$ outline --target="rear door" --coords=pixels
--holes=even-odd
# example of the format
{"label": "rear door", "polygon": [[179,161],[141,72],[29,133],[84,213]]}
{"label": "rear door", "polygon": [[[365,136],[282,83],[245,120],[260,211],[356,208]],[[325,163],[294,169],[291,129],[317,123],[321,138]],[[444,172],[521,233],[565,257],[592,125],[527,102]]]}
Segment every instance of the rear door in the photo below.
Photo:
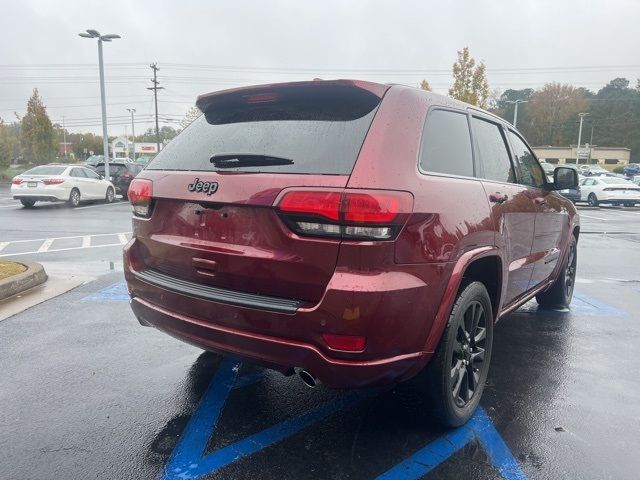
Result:
{"label": "rear door", "polygon": [[503,303],[505,306],[527,291],[533,270],[533,262],[531,255],[535,224],[536,208],[525,187],[516,183],[515,171],[511,161],[504,130],[500,124],[488,118],[473,115],[472,120],[472,129],[481,169],[480,176],[484,178],[483,186],[491,204],[492,216],[496,231],[496,244],[503,252],[506,270],[506,286]]}
{"label": "rear door", "polygon": [[298,236],[280,219],[273,205],[283,190],[319,187],[340,189],[346,186],[364,139],[374,117],[383,92],[374,92],[347,82],[309,82],[304,84],[264,87],[223,92],[199,100],[199,105],[205,113],[162,150],[138,177],[152,179],[154,204],[151,220],[139,223],[136,234],[145,251],[143,256],[146,267],[175,277],[246,292],[312,301],[320,299],[334,271],[340,243],[339,239]]}
{"label": "rear door", "polygon": [[519,183],[528,187],[528,195],[532,200],[536,208],[534,235],[531,254],[534,261],[534,266],[529,288],[533,288],[549,278],[561,257],[562,239],[566,237],[569,224],[569,216],[566,209],[563,205],[564,200],[560,196],[545,189],[545,175],[535,156],[520,136],[513,131],[509,129],[508,136],[516,166]]}

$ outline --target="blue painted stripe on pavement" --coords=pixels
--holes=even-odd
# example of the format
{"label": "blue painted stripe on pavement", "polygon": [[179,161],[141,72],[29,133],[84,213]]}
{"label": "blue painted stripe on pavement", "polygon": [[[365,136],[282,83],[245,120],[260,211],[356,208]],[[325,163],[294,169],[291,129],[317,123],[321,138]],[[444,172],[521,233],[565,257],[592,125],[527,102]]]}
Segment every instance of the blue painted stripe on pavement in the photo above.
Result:
{"label": "blue painted stripe on pavement", "polygon": [[82,299],[82,301],[95,301],[118,302],[124,301],[128,302],[130,298],[128,292],[125,281],[120,281],[87,296]]}
{"label": "blue painted stripe on pavement", "polygon": [[253,372],[242,376],[237,378],[235,384],[233,385],[233,389],[241,388],[258,382],[267,377],[264,371],[256,371],[258,372]]}
{"label": "blue painted stripe on pavement", "polygon": [[474,430],[478,439],[483,446],[492,463],[506,480],[526,480],[526,476],[520,466],[489,417],[483,409],[479,408],[475,415],[475,425]]}
{"label": "blue painted stripe on pavement", "polygon": [[526,480],[524,473],[499,434],[483,408],[479,407],[473,417],[464,425],[438,438],[377,478],[377,480],[416,480],[424,476],[441,464],[475,438],[481,442],[495,468],[497,468],[503,477],[508,480]]}
{"label": "blue painted stripe on pavement", "polygon": [[472,430],[466,427],[460,427],[430,443],[405,460],[381,475],[377,477],[377,480],[402,480],[419,479],[431,471],[449,458],[456,452],[473,439],[474,434]]}
{"label": "blue painted stripe on pavement", "polygon": [[582,316],[626,316],[626,312],[594,298],[581,292],[575,292],[570,308],[561,310],[555,309],[540,308],[535,301],[530,301],[515,312],[522,314],[531,314],[535,315],[539,314],[550,315],[566,315],[570,314]]}
{"label": "blue painted stripe on pavement", "polygon": [[226,358],[221,363],[213,379],[181,436],[179,441],[159,478],[166,479],[187,479],[198,478],[194,470],[199,465],[193,462],[204,454],[204,450],[219,418],[230,391],[235,381],[239,365],[236,360]]}
{"label": "blue painted stripe on pavement", "polygon": [[252,454],[287,438],[315,423],[337,412],[347,408],[368,397],[380,392],[379,388],[365,391],[353,391],[343,396],[319,406],[302,415],[290,418],[269,428],[218,450],[204,457],[193,470],[200,476],[211,473],[245,456]]}

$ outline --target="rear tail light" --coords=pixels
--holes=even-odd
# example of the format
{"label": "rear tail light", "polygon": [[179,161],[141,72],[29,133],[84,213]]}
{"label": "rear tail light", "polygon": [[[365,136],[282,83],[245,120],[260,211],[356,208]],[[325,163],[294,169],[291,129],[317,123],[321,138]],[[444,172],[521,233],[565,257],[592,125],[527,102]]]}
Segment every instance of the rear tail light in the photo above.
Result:
{"label": "rear tail light", "polygon": [[360,336],[340,335],[324,333],[322,335],[323,339],[329,347],[335,350],[348,351],[355,352],[364,350],[366,343],[366,337]]}
{"label": "rear tail light", "polygon": [[12,184],[15,185],[20,185],[23,181],[23,179],[19,178],[13,178],[12,180]]}
{"label": "rear tail light", "polygon": [[391,240],[397,237],[413,208],[413,196],[406,192],[366,190],[298,190],[286,192],[277,205],[279,215],[292,230],[300,235],[311,236],[334,237],[352,240]]}
{"label": "rear tail light", "polygon": [[153,184],[151,180],[145,179],[134,179],[130,184],[128,190],[128,198],[133,208],[133,211],[136,216],[146,218],[150,217],[152,205],[153,193]]}
{"label": "rear tail light", "polygon": [[66,180],[59,178],[53,178],[49,179],[43,179],[42,182],[46,185],[57,185],[62,183]]}

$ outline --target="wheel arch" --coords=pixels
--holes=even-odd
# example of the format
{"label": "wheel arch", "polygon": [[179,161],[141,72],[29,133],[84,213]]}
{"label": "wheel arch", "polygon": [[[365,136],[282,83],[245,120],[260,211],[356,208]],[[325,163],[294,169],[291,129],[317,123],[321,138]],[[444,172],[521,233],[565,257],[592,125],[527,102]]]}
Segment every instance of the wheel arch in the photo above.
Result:
{"label": "wheel arch", "polygon": [[435,351],[440,340],[459,291],[473,281],[480,281],[484,283],[491,299],[493,311],[494,323],[497,318],[501,303],[504,265],[499,249],[493,245],[472,250],[462,255],[455,264],[448,282],[433,323],[427,338],[424,351],[431,352]]}

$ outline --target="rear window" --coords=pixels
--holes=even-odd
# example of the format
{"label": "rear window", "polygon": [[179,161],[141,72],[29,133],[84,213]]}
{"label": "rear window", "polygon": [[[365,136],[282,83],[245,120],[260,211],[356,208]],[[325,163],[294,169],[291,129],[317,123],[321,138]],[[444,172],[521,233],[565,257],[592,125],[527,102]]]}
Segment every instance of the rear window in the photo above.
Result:
{"label": "rear window", "polygon": [[428,116],[423,133],[420,160],[420,165],[422,169],[428,172],[465,176],[474,176],[470,133],[466,114],[444,110],[434,110]]}
{"label": "rear window", "polygon": [[[224,96],[215,103],[208,105],[204,115],[197,119],[159,153],[146,168],[152,170],[251,172],[304,174],[350,174],[378,107],[380,100],[376,95],[351,87],[351,91],[331,92],[327,91],[318,96],[314,90],[309,90],[303,95],[292,95],[280,97],[280,92],[267,96],[234,97],[230,100]],[[256,104],[250,104],[252,97],[256,97]]]}
{"label": "rear window", "polygon": [[66,170],[67,166],[39,166],[24,172],[24,175],[60,175]]}

